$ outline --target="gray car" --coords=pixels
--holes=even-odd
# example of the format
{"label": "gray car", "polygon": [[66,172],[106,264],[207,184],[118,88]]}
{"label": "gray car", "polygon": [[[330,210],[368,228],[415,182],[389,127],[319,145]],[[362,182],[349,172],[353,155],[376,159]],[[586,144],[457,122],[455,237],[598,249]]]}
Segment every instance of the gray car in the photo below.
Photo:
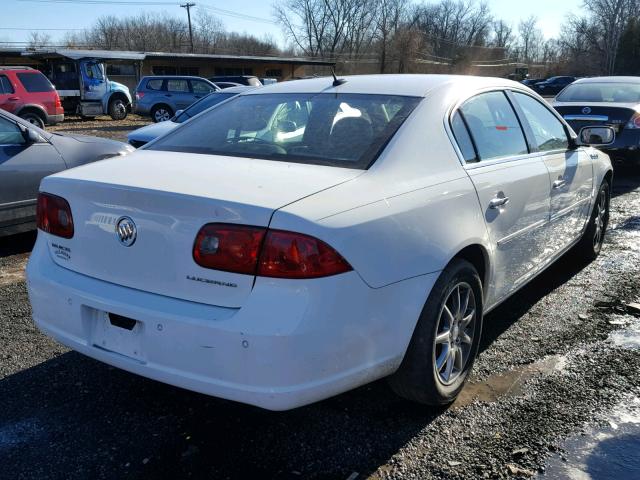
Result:
{"label": "gray car", "polygon": [[146,76],[141,79],[135,91],[134,98],[134,112],[140,115],[150,116],[154,122],[160,122],[170,120],[178,110],[183,110],[199,99],[215,91],[221,90],[215,84],[205,78],[190,76]]}
{"label": "gray car", "polygon": [[0,236],[12,234],[35,229],[35,219],[37,195],[41,179],[46,176],[73,167],[114,156],[126,154],[135,149],[124,143],[101,138],[78,135],[54,134],[45,131],[7,112],[0,110]]}

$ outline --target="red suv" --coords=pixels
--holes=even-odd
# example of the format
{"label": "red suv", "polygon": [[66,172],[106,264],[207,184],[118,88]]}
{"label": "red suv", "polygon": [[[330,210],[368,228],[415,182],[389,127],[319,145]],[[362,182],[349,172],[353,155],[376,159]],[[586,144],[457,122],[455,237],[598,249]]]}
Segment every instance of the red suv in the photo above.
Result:
{"label": "red suv", "polygon": [[40,71],[27,67],[10,67],[0,66],[0,108],[20,117],[42,128],[46,125],[55,124],[64,121],[64,111],[57,92],[49,80]]}

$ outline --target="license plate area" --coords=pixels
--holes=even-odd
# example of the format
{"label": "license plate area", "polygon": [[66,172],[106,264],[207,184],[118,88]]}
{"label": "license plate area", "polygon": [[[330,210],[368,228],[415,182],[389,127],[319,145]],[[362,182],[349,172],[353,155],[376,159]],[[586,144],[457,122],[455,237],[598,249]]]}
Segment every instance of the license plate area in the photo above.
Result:
{"label": "license plate area", "polygon": [[95,347],[122,355],[136,360],[142,362],[146,361],[141,346],[142,346],[141,339],[144,329],[144,323],[128,317],[104,311],[94,310],[94,320],[91,331],[91,342]]}

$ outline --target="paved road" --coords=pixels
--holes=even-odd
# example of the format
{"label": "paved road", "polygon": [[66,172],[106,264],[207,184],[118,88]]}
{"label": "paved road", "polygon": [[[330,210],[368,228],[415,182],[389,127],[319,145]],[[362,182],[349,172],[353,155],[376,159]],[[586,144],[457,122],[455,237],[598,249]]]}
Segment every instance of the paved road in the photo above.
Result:
{"label": "paved road", "polygon": [[[598,478],[597,462],[577,462],[572,449],[576,439],[602,427],[612,428],[612,411],[623,416],[628,406],[637,406],[640,381],[640,315],[631,304],[640,301],[640,172],[617,172],[607,243],[600,258],[590,265],[579,264],[568,255],[486,318],[486,330],[472,380],[458,403],[448,409],[427,409],[395,398],[383,380],[320,403],[289,412],[273,413],[188,392],[128,374],[71,352],[40,334],[31,323],[26,291],[21,271],[33,242],[33,234],[0,240],[0,479],[82,478],[338,478],[491,478],[526,477],[546,470],[558,472],[557,461]],[[637,470],[627,478],[640,478]]]}

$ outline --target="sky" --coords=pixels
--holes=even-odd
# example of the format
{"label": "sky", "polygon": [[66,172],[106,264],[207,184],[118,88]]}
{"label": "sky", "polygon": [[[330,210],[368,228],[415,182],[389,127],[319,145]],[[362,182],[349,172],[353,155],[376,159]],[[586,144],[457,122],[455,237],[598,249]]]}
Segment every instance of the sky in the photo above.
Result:
{"label": "sky", "polygon": [[[157,4],[167,2],[167,5],[143,5],[151,0],[130,0],[126,3],[136,3],[136,5],[115,5],[73,3],[75,0],[0,0],[0,41],[27,41],[31,29],[83,29],[90,25],[99,17],[105,15],[124,16],[146,12],[164,12],[186,18],[186,10],[179,7],[180,1],[164,0],[157,0]],[[207,0],[189,0],[196,4],[196,15],[198,8],[207,8],[209,12],[218,16],[228,31],[245,32],[259,36],[270,35],[283,47],[285,41],[281,28],[273,21],[272,0],[237,0],[233,1]],[[515,30],[519,21],[531,15],[537,16],[538,24],[547,39],[558,35],[562,23],[568,13],[579,13],[583,0],[540,0],[523,2],[515,0],[487,0],[493,14],[497,18],[502,18],[513,26]],[[60,30],[45,30],[54,40],[61,38],[64,32]],[[257,22],[246,15],[266,20]],[[97,0],[102,2],[119,0]]]}

